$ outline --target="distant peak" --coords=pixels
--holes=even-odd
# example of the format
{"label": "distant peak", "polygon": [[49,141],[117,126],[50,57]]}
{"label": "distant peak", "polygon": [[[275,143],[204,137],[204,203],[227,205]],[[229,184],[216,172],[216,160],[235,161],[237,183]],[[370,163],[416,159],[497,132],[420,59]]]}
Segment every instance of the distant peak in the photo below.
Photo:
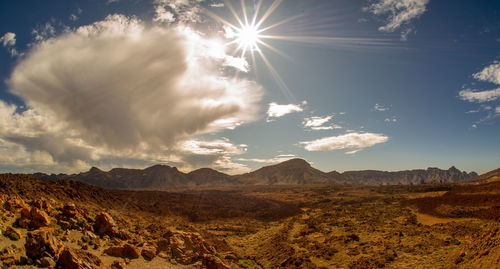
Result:
{"label": "distant peak", "polygon": [[103,171],[98,168],[93,166],[89,171],[90,173],[94,173],[101,172]]}
{"label": "distant peak", "polygon": [[283,162],[277,165],[284,165],[299,166],[303,166],[308,167],[312,166],[305,160],[300,158],[295,158]]}

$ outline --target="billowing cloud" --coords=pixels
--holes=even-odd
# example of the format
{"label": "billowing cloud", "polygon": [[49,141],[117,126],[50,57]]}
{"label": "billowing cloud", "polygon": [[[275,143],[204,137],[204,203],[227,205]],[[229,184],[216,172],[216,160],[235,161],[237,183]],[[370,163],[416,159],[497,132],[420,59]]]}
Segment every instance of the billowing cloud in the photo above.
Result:
{"label": "billowing cloud", "polygon": [[15,47],[14,47],[16,43],[16,34],[11,32],[7,32],[1,37],[0,38],[0,43],[2,43],[3,47],[5,47],[11,55],[12,56],[16,56],[18,53]]}
{"label": "billowing cloud", "polygon": [[[214,49],[216,42],[205,39],[195,32],[183,27],[167,28],[148,26],[137,19],[119,15],[111,15],[104,20],[38,43],[15,68],[8,82],[11,91],[25,100],[27,110],[0,102],[0,139],[6,143],[20,145],[28,152],[38,152],[50,155],[53,162],[66,164],[95,163],[125,156],[129,159],[148,160],[152,162],[166,162],[178,159],[182,161],[188,154],[179,150],[179,146],[197,135],[216,132],[223,129],[231,128],[256,119],[262,90],[255,82],[242,78],[227,77],[221,70],[221,66],[227,66],[223,51]],[[238,152],[219,153],[217,163],[239,166],[230,162],[230,156]],[[202,155],[193,150],[190,155]],[[206,144],[199,144],[201,148],[206,148]]]}
{"label": "billowing cloud", "polygon": [[300,142],[304,147],[307,151],[327,151],[347,149],[353,149],[349,152],[346,154],[352,154],[364,148],[370,147],[380,143],[388,142],[389,137],[382,134],[372,133],[353,133],[355,132],[342,135],[322,138],[317,140]]}
{"label": "billowing cloud", "polygon": [[282,105],[278,104],[275,102],[270,103],[267,112],[267,120],[268,122],[272,121],[276,118],[282,117],[288,114],[295,112],[299,112],[303,111],[303,106],[308,102],[304,101],[303,100],[302,104],[290,104]]}
{"label": "billowing cloud", "polygon": [[429,0],[377,0],[377,1],[364,9],[376,15],[388,15],[387,21],[386,25],[379,27],[379,31],[388,32],[393,32],[400,28],[405,27],[402,31],[401,36],[403,40],[406,40],[407,35],[413,31],[411,25],[409,25],[411,21],[421,16],[426,10],[426,6],[429,2]]}

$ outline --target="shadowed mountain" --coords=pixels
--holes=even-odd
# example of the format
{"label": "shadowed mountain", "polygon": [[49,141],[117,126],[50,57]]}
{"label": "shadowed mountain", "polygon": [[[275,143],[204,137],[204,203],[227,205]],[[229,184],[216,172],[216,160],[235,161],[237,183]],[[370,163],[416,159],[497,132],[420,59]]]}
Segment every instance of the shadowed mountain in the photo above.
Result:
{"label": "shadowed mountain", "polygon": [[360,171],[349,171],[342,173],[334,171],[326,173],[314,168],[307,161],[300,159],[292,159],[275,165],[267,166],[246,174],[231,176],[209,168],[202,168],[186,174],[176,168],[165,165],[157,165],[144,169],[114,168],[108,172],[92,167],[89,171],[71,175],[59,174],[48,175],[41,173],[31,174],[35,177],[48,180],[74,180],[109,189],[153,189],[183,187],[193,187],[197,186],[204,187],[247,185],[296,185],[319,184],[341,184],[364,185],[430,184],[449,183],[459,182],[477,176],[475,172],[468,173],[459,171],[454,166],[447,170],[433,168],[392,172],[370,170]]}

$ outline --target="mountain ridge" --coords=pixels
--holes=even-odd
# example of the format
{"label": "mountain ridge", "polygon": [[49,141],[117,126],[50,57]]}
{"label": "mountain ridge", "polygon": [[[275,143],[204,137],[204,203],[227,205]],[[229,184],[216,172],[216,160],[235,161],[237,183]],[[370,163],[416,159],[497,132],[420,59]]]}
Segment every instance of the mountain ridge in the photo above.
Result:
{"label": "mountain ridge", "polygon": [[74,180],[109,189],[152,189],[178,187],[211,187],[245,185],[292,185],[325,184],[379,185],[393,185],[438,184],[459,182],[479,176],[474,172],[462,172],[453,166],[446,170],[434,168],[407,170],[391,172],[374,170],[346,171],[342,173],[336,171],[324,172],[313,167],[303,159],[295,158],[277,164],[269,165],[248,173],[237,175],[229,175],[210,168],[200,168],[187,173],[180,171],[175,167],[160,164],[151,166],[144,169],[114,168],[107,172],[93,166],[89,171],[71,175],[61,174],[52,174],[36,173],[30,175],[39,178],[49,180]]}

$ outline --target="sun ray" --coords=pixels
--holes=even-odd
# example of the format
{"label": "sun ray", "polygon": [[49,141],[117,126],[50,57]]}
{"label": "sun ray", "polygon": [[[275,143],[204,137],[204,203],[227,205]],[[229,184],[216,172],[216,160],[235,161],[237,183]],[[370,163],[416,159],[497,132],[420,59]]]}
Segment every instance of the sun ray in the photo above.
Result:
{"label": "sun ray", "polygon": [[259,0],[256,7],[255,6],[254,14],[252,19],[252,23],[250,24],[255,25],[257,17],[258,17],[258,14],[263,0]]}
{"label": "sun ray", "polygon": [[288,87],[279,74],[272,65],[265,55],[260,51],[258,51],[259,54],[264,63],[269,70],[274,80],[275,80],[279,87],[282,92],[288,100],[288,101],[292,102],[296,102],[296,99],[291,92]]}
{"label": "sun ray", "polygon": [[282,0],[274,0],[270,7],[268,8],[257,24],[255,24],[256,28],[259,28],[262,24],[274,11],[277,7],[281,4]]}
{"label": "sun ray", "polygon": [[[241,0],[241,5],[244,18],[245,25],[249,25],[248,22],[248,18],[246,10],[245,0]],[[243,26],[242,24],[241,26]]]}
{"label": "sun ray", "polygon": [[224,1],[226,5],[233,15],[239,24],[239,25],[243,25],[243,23],[239,17],[237,13],[233,7],[229,0],[226,0]]}

